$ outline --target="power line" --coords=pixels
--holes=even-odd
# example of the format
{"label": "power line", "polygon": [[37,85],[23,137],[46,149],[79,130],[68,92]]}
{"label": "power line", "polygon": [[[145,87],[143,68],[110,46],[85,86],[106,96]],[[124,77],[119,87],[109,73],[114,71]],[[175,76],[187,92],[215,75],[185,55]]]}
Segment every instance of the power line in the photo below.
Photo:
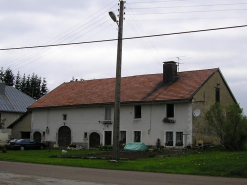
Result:
{"label": "power line", "polygon": [[[157,52],[159,54],[156,47],[155,46],[152,42],[152,41],[148,39],[145,41],[144,39],[140,39],[140,40],[144,46],[145,47],[150,51],[151,55],[153,54],[152,51],[152,48],[150,48],[149,45],[154,48],[153,49],[153,50]],[[139,28],[142,33],[145,34],[146,34],[140,23],[137,21],[135,21],[137,28]],[[127,22],[130,26],[136,33],[137,37],[139,34],[138,30],[136,30],[134,25],[130,22],[131,23]],[[126,6],[127,4],[127,9],[129,9],[132,13],[132,11],[129,5],[127,3]],[[134,20],[135,18],[135,16],[131,16],[133,17]],[[155,57],[153,58],[156,58],[156,55],[154,55]],[[157,62],[156,59],[155,61]],[[146,42],[147,40],[147,44]]]}
{"label": "power line", "polygon": [[204,10],[197,11],[193,11],[179,12],[172,12],[158,13],[160,12],[152,13],[144,13],[130,14],[133,15],[144,15],[159,14],[174,14],[178,13],[176,14],[185,13],[200,13],[215,12],[230,11],[243,11],[247,10],[247,9],[226,9],[222,10],[206,10],[202,11]]}
{"label": "power line", "polygon": [[164,3],[169,2],[182,1],[188,1],[186,0],[166,0],[164,1],[155,1],[143,2],[145,1],[139,2],[133,2],[129,3],[128,1],[128,4],[136,4],[149,3],[158,3],[156,2],[161,3],[166,2]]}
{"label": "power line", "polygon": [[[174,35],[185,34],[192,33],[205,32],[210,31],[223,30],[227,29],[240,28],[247,27],[247,25],[240,25],[238,26],[224,27],[208,29],[196,30],[181,32],[170,33],[162,34],[148,35],[144,36],[132,37],[124,38],[121,40],[128,40],[144,38],[156,37],[165,36]],[[119,39],[108,39],[104,40],[98,40],[94,41],[80,42],[71,43],[57,44],[48,45],[32,46],[22,47],[8,48],[4,48],[0,49],[2,51],[10,50],[25,49],[41,48],[48,47],[65,46],[73,45],[86,44],[94,43],[109,42],[116,41]]]}
{"label": "power line", "polygon": [[[56,42],[60,42],[60,43],[77,34],[82,31],[87,29],[96,23],[103,19],[103,18],[93,23],[91,22],[93,21],[97,18],[103,16],[101,15],[106,14],[106,13],[104,9],[105,8],[107,7],[116,1],[114,0],[113,1],[102,8],[93,14],[89,16],[82,21],[81,21],[77,24],[73,26],[64,32],[57,36],[51,40],[43,44],[48,44],[50,41],[50,44],[56,44]],[[26,61],[29,59],[37,56],[37,55],[42,53],[46,51],[47,50],[40,50],[42,51],[31,52],[10,62],[7,64],[10,65],[11,63],[11,66],[16,65],[18,63],[23,63],[21,62]],[[71,33],[75,32],[75,31],[80,29],[83,27],[86,27],[81,30],[77,32],[71,36]],[[87,21],[86,20],[90,19],[90,20],[82,25],[80,25],[81,23]],[[115,4],[114,6],[110,7],[109,10],[116,6]],[[75,39],[71,40],[68,42],[73,42]],[[85,26],[88,24],[91,23],[88,27]],[[104,12],[99,14],[100,11],[101,13],[103,9],[104,11]],[[80,36],[76,38],[78,38],[84,35],[86,34],[84,34]],[[105,15],[104,19],[106,17]],[[100,15],[95,15],[98,14]],[[74,31],[71,31],[72,30]],[[63,35],[64,34],[66,35]],[[60,37],[61,36],[63,37]],[[70,37],[67,37],[68,36]]]}
{"label": "power line", "polygon": [[205,20],[210,19],[208,20],[212,19],[210,20],[214,19],[212,20],[219,19],[247,19],[244,17],[215,17],[213,18],[194,18],[178,19],[149,19],[143,20],[145,19],[141,20],[138,20],[140,19],[136,20],[128,19],[125,21],[153,21],[151,22],[156,21],[181,21],[196,20]]}
{"label": "power line", "polygon": [[222,6],[237,5],[246,5],[247,3],[233,3],[231,4],[217,4],[201,5],[193,5],[183,6],[179,6],[163,7],[153,7],[137,8],[131,8],[134,9],[155,9],[170,8],[180,8],[195,7],[203,7],[218,6]]}

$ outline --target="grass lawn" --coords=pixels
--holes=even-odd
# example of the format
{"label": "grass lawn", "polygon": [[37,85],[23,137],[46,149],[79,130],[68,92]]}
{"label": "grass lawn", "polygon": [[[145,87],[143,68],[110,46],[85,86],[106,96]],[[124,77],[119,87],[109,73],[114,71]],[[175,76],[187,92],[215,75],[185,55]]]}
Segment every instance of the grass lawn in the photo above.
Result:
{"label": "grass lawn", "polygon": [[[69,166],[80,167],[96,168],[105,169],[126,170],[135,171],[156,172],[165,173],[188,174],[203,175],[215,176],[232,177],[236,177],[247,178],[247,151],[238,152],[218,151],[207,151],[200,153],[193,154],[168,157],[160,157],[141,159],[136,160],[132,161],[121,161],[118,163],[112,163],[107,160],[91,159],[80,159],[58,158],[50,158],[49,155],[61,155],[61,149],[52,149],[51,151],[47,150],[12,151],[8,150],[7,153],[2,153],[0,150],[0,160],[5,161],[9,161],[24,162],[46,164]],[[99,151],[85,150],[78,151],[68,151],[68,154],[93,153]]]}

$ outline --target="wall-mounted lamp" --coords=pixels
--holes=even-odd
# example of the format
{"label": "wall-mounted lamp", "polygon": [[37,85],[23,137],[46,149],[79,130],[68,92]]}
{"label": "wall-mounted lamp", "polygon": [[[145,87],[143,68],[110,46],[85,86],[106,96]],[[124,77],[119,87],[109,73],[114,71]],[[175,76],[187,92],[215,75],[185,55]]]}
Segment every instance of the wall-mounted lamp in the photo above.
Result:
{"label": "wall-mounted lamp", "polygon": [[46,133],[49,134],[49,128],[47,126],[46,131]]}

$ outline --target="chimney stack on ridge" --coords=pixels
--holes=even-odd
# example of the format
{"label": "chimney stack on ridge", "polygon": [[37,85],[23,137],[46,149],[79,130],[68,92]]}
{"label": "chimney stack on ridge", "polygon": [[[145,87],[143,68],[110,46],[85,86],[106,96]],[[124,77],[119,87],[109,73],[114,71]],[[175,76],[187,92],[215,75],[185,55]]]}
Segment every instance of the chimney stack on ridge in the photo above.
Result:
{"label": "chimney stack on ridge", "polygon": [[164,84],[169,83],[171,83],[175,81],[178,77],[177,69],[177,65],[176,62],[172,61],[166,61],[168,62],[163,62],[163,82]]}

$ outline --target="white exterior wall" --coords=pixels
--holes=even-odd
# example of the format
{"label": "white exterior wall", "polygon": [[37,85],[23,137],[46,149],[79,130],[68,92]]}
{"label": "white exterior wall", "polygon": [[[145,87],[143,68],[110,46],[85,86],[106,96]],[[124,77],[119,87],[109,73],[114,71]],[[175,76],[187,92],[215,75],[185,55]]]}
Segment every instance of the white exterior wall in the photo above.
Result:
{"label": "white exterior wall", "polygon": [[[155,145],[157,139],[159,138],[163,146],[165,142],[165,135],[166,131],[170,131],[174,132],[173,140],[175,146],[176,132],[182,132],[185,134],[190,134],[187,136],[187,144],[192,143],[192,108],[191,103],[181,103],[179,104],[175,104],[175,114],[174,118],[177,122],[173,123],[163,123],[162,121],[165,116],[166,118],[166,104],[162,104],[142,105],[142,118],[136,119],[134,117],[134,105],[125,105],[121,106],[120,125],[120,131],[126,131],[126,142],[134,142],[134,131],[141,131],[141,142],[143,142],[147,145]],[[33,110],[32,115],[32,133],[39,131],[42,135],[42,141],[51,141],[56,142],[58,130],[61,126],[68,126],[71,130],[71,141],[74,142],[89,143],[88,139],[84,139],[84,132],[87,132],[88,138],[91,132],[97,132],[100,136],[100,141],[104,146],[104,131],[113,131],[113,124],[109,125],[98,122],[101,121],[105,121],[105,107],[91,107],[73,108],[55,109]],[[111,114],[111,121],[114,122],[114,108],[112,105]],[[45,132],[47,127],[49,128],[49,133],[43,136],[43,132]],[[67,114],[67,120],[63,122],[63,114]],[[184,140],[185,142],[185,135]]]}

